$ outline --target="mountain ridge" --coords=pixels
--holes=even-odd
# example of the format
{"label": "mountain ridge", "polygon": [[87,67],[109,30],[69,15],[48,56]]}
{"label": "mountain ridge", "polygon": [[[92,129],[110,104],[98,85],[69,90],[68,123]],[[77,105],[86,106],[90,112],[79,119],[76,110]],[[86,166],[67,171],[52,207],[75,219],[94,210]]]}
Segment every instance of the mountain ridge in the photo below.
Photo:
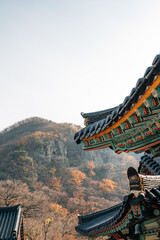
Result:
{"label": "mountain ridge", "polygon": [[[15,181],[20,181],[28,187],[28,196],[36,194],[37,191],[45,197],[47,205],[49,208],[47,215],[51,218],[51,213],[56,215],[55,208],[53,213],[53,205],[57,207],[61,213],[68,212],[72,217],[76,213],[84,214],[103,209],[111,206],[121,201],[124,195],[128,194],[129,189],[125,169],[131,165],[137,167],[139,156],[134,154],[123,154],[117,155],[110,149],[103,149],[96,151],[84,152],[81,147],[74,142],[74,134],[82,127],[69,123],[57,123],[44,119],[34,117],[23,120],[11,126],[0,135],[0,160],[1,164],[0,173],[0,184],[10,181],[13,185]],[[33,215],[32,222],[36,216]],[[0,205],[4,205],[0,200]],[[41,217],[38,221],[42,221]],[[72,239],[79,239],[77,237]],[[46,216],[44,212],[44,217]]]}

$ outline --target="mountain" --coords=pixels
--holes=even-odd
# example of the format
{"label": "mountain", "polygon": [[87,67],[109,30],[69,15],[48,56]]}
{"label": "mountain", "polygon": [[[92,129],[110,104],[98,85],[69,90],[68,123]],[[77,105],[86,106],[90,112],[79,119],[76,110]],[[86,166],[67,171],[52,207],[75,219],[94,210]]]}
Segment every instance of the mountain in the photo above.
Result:
{"label": "mountain", "polygon": [[[6,184],[6,181],[10,181],[10,185],[19,181],[28,188],[28,195],[29,197],[32,193],[35,199],[34,193],[38,191],[40,196],[42,194],[53,215],[60,211],[59,214],[66,213],[71,215],[77,212],[81,214],[87,213],[106,208],[121,201],[123,196],[128,193],[128,182],[126,176],[126,169],[130,166],[138,167],[139,155],[131,154],[133,155],[125,154],[116,155],[111,149],[102,149],[97,151],[87,152],[82,151],[81,147],[74,142],[73,137],[76,131],[79,131],[81,127],[73,124],[66,123],[60,124],[37,117],[33,117],[22,121],[6,129],[0,133],[0,160],[1,164],[0,171],[0,177],[1,183]],[[31,215],[32,221],[35,213],[35,210]],[[6,205],[1,200],[0,205]],[[72,239],[79,239],[76,235]],[[60,237],[56,239],[62,239],[62,232]],[[59,210],[55,210],[55,206],[58,207]],[[48,211],[49,220],[51,218]],[[22,203],[24,200],[21,196]]]}

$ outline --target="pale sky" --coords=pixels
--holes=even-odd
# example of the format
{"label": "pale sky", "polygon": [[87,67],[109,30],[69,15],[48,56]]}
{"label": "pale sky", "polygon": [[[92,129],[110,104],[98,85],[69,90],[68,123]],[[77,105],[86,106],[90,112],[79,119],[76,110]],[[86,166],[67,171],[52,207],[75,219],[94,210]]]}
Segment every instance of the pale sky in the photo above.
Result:
{"label": "pale sky", "polygon": [[83,120],[79,112],[90,112],[102,110],[115,106],[123,102],[124,98],[129,95],[131,90],[136,84],[138,78],[143,77],[146,68],[151,65],[154,56],[160,52],[160,19],[159,15],[160,7],[160,0],[154,0],[41,0],[0,0],[0,84],[1,88],[0,101],[1,105],[0,110],[0,130],[26,118],[36,116],[57,122],[65,122],[74,123],[83,126]]}

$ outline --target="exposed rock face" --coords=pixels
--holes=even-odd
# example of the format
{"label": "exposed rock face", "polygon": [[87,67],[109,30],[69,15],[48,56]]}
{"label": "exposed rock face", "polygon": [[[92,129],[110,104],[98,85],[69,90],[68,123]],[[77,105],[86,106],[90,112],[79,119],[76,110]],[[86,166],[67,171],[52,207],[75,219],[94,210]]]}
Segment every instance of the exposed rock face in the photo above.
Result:
{"label": "exposed rock face", "polygon": [[48,164],[46,165],[50,164],[53,166],[57,166],[69,167],[69,160],[67,157],[67,146],[65,142],[52,138],[48,140],[44,142],[45,143],[41,146],[38,146],[34,151],[30,150],[29,151],[29,155],[38,163],[39,161],[43,165]]}
{"label": "exposed rock face", "polygon": [[105,160],[104,162],[105,158],[108,158],[108,150],[104,149],[103,151],[98,151],[94,150],[96,151],[85,152],[83,151],[81,156],[82,156],[83,159],[95,162],[97,164],[104,164]]}
{"label": "exposed rock face", "polygon": [[[12,175],[12,171],[8,171],[8,166],[13,160],[11,156],[16,156],[15,152],[19,152],[18,160],[14,159],[14,164],[18,164],[18,162],[23,162],[24,166],[28,158],[32,159],[32,170],[33,174],[39,175],[45,177],[45,171],[51,171],[48,169],[57,168],[59,169],[71,167],[85,168],[87,162],[93,162],[97,166],[95,171],[97,175],[101,175],[101,177],[106,178],[105,176],[112,177],[110,173],[112,168],[112,175],[118,176],[116,172],[118,168],[119,169],[123,170],[124,165],[128,164],[130,166],[133,162],[135,168],[138,163],[139,156],[123,154],[119,155],[115,154],[112,150],[108,149],[103,149],[96,151],[90,151],[86,152],[82,150],[81,146],[76,144],[73,139],[74,134],[79,127],[72,124],[59,124],[49,121],[37,118],[33,118],[21,122],[11,127],[4,131],[0,135],[0,149],[1,171],[7,176]],[[25,152],[25,157],[20,153],[24,154],[22,150],[26,151]]]}
{"label": "exposed rock face", "polygon": [[97,151],[90,151],[86,152],[82,150],[81,146],[75,143],[73,138],[74,134],[80,127],[68,123],[60,124],[37,118],[33,118],[20,122],[0,133],[0,160],[1,164],[0,173],[0,180],[13,179],[27,183],[32,190],[36,188],[36,186],[42,190],[42,185],[48,192],[48,196],[51,196],[51,201],[55,201],[70,211],[80,210],[78,211],[92,211],[96,208],[103,209],[121,201],[125,194],[128,194],[128,182],[125,171],[130,166],[137,167],[139,156],[123,154],[117,155],[110,149],[101,149]]}

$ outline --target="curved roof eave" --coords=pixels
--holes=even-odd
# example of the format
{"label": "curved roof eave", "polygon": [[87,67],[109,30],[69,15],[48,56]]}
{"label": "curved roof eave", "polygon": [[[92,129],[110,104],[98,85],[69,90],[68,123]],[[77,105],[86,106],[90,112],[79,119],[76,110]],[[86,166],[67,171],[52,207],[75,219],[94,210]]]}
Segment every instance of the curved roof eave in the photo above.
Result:
{"label": "curved roof eave", "polygon": [[[75,134],[74,138],[78,145],[83,139],[91,137],[95,134],[97,134],[103,131],[115,123],[113,122],[125,115],[125,112],[129,111],[132,107],[133,106],[137,103],[139,96],[143,95],[146,89],[151,83],[156,75],[160,73],[160,54],[154,58],[152,67],[148,67],[146,70],[143,78],[138,79],[137,83],[135,88],[132,89],[130,95],[126,97],[125,98],[122,104],[113,108],[107,109],[103,111],[101,111],[90,113],[81,113],[82,117],[84,117],[86,121],[87,127],[84,128]],[[99,125],[99,127],[96,126]]]}

